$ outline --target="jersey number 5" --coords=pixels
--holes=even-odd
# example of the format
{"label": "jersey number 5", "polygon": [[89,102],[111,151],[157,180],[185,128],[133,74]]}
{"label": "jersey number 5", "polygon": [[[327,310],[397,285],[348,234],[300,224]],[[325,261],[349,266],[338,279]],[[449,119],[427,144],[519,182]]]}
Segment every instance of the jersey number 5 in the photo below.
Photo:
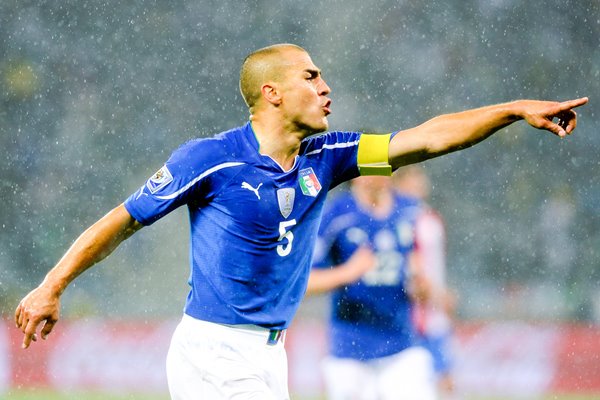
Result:
{"label": "jersey number 5", "polygon": [[280,222],[279,227],[279,234],[278,243],[287,238],[287,243],[279,244],[277,247],[277,251],[278,255],[282,257],[287,256],[291,252],[292,248],[292,244],[294,237],[293,233],[287,229],[295,225],[297,220],[293,219],[292,220]]}

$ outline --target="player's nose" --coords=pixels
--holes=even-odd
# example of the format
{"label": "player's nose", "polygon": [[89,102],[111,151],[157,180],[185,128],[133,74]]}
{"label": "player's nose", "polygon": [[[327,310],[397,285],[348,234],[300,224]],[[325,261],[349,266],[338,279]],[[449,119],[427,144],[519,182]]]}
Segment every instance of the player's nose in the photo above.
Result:
{"label": "player's nose", "polygon": [[331,89],[327,84],[324,79],[321,78],[319,84],[318,88],[319,94],[324,96],[329,94],[330,92],[331,94]]}

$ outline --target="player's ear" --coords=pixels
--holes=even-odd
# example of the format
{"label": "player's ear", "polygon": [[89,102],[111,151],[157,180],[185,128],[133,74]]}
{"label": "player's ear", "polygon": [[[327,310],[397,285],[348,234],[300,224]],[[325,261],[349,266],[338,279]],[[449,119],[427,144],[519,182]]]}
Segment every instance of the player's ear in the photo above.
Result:
{"label": "player's ear", "polygon": [[263,98],[268,102],[276,106],[281,105],[281,97],[280,93],[276,84],[271,82],[267,82],[261,86],[261,93]]}

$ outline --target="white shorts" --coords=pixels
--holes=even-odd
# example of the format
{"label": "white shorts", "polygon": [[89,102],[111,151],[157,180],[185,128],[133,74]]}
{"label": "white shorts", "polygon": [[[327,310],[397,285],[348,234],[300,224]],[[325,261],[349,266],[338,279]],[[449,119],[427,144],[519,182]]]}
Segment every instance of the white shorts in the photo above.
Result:
{"label": "white shorts", "polygon": [[421,347],[411,347],[394,355],[367,361],[330,357],[323,360],[323,369],[325,383],[329,400],[346,400],[350,399],[363,400],[389,400],[393,399],[412,400],[433,400],[437,398],[435,378],[432,357],[426,349]]}
{"label": "white shorts", "polygon": [[271,332],[267,329],[252,325],[224,325],[203,321],[184,315],[173,335],[167,358],[167,376],[170,395],[173,400],[218,400],[222,399],[249,400],[288,400],[287,373],[287,359],[283,341],[284,332],[275,340],[276,332]]}

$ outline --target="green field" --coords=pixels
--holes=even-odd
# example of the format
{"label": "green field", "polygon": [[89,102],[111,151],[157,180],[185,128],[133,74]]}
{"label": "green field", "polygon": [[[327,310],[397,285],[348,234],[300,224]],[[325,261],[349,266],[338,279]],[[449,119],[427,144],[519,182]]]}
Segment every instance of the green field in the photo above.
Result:
{"label": "green field", "polygon": [[[89,392],[60,392],[37,389],[28,389],[26,390],[11,390],[4,394],[0,394],[0,398],[4,400],[169,400],[169,395],[130,394],[121,394],[101,392],[97,392],[93,393]],[[596,400],[600,399],[600,394],[594,395],[549,395],[544,397],[527,399],[519,398],[519,400]],[[463,400],[509,400],[506,398],[480,398],[468,397]],[[303,398],[292,396],[292,400],[326,400],[323,398]]]}
{"label": "green field", "polygon": [[129,394],[121,394],[101,392],[61,392],[38,389],[28,389],[24,390],[11,390],[6,393],[0,395],[0,399],[7,400],[169,400],[169,395]]}

